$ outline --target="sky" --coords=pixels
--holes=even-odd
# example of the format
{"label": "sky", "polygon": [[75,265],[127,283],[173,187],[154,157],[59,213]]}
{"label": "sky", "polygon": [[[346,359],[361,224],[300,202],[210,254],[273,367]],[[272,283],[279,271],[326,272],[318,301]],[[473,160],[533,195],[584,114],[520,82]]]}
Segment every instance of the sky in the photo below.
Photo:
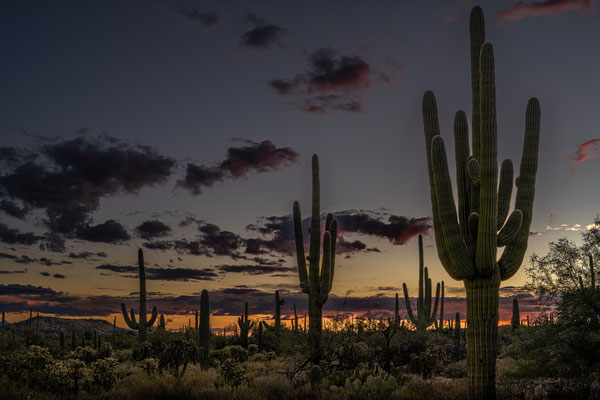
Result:
{"label": "sky", "polygon": [[[472,6],[481,5],[486,16],[486,37],[495,46],[499,159],[510,158],[518,168],[523,140],[525,107],[530,96],[540,99],[542,113],[539,164],[531,235],[524,267],[533,253],[546,254],[548,243],[564,236],[576,241],[599,212],[600,115],[597,111],[600,61],[596,40],[600,35],[600,17],[596,1],[554,0],[528,2],[451,0],[418,2],[342,2],[203,1],[5,2],[0,5],[0,198],[0,305],[12,322],[27,317],[29,308],[44,315],[105,318],[125,327],[120,311],[120,302],[137,309],[137,248],[145,249],[149,305],[170,316],[174,328],[188,322],[188,315],[198,308],[201,289],[210,290],[213,328],[230,323],[248,301],[251,313],[266,318],[274,312],[274,291],[279,289],[286,302],[282,312],[289,318],[294,303],[303,316],[308,298],[299,291],[291,225],[292,202],[299,200],[305,218],[310,210],[310,159],[318,153],[321,167],[321,211],[333,213],[340,227],[335,280],[326,313],[387,313],[394,309],[394,296],[406,281],[412,298],[416,294],[418,273],[417,235],[424,236],[425,260],[434,283],[445,281],[446,317],[465,310],[463,283],[451,280],[438,260],[433,237],[421,109],[422,94],[429,89],[436,93],[442,134],[451,149],[453,114],[460,109],[471,115],[468,19]],[[513,298],[521,298],[521,313],[535,311],[536,299],[521,289],[527,278],[523,268],[501,286],[500,321],[509,320]]]}

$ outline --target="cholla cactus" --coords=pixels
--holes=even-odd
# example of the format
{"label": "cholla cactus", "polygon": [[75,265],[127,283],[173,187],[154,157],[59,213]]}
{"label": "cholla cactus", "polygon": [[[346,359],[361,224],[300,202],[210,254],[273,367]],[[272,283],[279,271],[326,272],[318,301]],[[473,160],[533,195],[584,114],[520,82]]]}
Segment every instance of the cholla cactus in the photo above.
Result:
{"label": "cholla cactus", "polygon": [[157,310],[156,306],[153,307],[151,319],[147,321],[146,310],[146,285],[144,261],[142,249],[138,249],[139,282],[140,286],[139,295],[140,299],[139,314],[139,323],[136,319],[133,307],[130,311],[130,317],[123,302],[121,305],[124,319],[129,328],[133,330],[138,330],[139,341],[142,342],[147,340],[147,329],[153,325],[157,317]]}

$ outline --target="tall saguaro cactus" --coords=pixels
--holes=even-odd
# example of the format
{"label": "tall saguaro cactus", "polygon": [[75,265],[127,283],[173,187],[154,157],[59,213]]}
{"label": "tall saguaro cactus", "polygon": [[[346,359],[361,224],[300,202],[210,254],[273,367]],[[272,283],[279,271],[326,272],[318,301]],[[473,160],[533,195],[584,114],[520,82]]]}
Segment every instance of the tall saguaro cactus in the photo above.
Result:
{"label": "tall saguaro cactus", "polygon": [[146,285],[144,261],[142,249],[138,249],[139,282],[140,286],[139,295],[140,300],[139,311],[139,321],[136,320],[135,313],[133,307],[130,311],[130,317],[123,302],[121,305],[122,311],[126,324],[133,330],[138,330],[139,341],[142,342],[147,340],[147,329],[153,325],[157,317],[157,310],[156,306],[153,307],[151,319],[147,321],[146,308]]}
{"label": "tall saguaro cactus", "polygon": [[[464,281],[467,298],[467,344],[470,399],[495,399],[495,373],[499,294],[500,282],[513,276],[519,269],[526,251],[532,213],[537,166],[540,123],[540,107],[537,98],[531,98],[527,104],[524,143],[519,175],[516,181],[517,191],[514,211],[508,216],[512,191],[513,169],[511,161],[505,159],[498,175],[495,76],[493,46],[485,41],[484,15],[480,7],[474,7],[470,16],[471,72],[473,102],[472,125],[472,153],[470,154],[466,113],[457,111],[454,123],[458,201],[458,213],[454,202],[444,143],[440,134],[435,97],[431,91],[426,92],[423,99],[423,117],[435,236],[439,257],[445,269],[452,278]],[[497,247],[505,247],[502,256],[497,260]]]}
{"label": "tall saguaro cactus", "polygon": [[[293,218],[300,287],[303,293],[309,294],[309,340],[311,347],[311,361],[317,364],[321,357],[322,308],[326,301],[332,288],[335,268],[335,254],[337,234],[337,223],[333,218],[332,214],[328,214],[325,223],[325,232],[323,236],[323,260],[320,266],[321,250],[320,197],[319,162],[316,153],[312,158],[312,210],[311,223],[309,231],[310,240],[309,257],[305,257],[304,243],[302,227],[302,220],[299,203],[295,201],[293,205]],[[306,264],[307,259],[309,263],[308,271]]]}
{"label": "tall saguaro cactus", "polygon": [[436,292],[435,303],[433,313],[431,309],[432,291],[432,282],[428,274],[428,268],[424,267],[423,254],[423,242],[422,235],[418,235],[419,257],[419,285],[417,303],[416,315],[414,314],[410,303],[408,290],[406,283],[403,283],[403,288],[406,307],[409,319],[418,331],[424,331],[435,322],[437,313],[440,291],[440,282],[436,286]]}

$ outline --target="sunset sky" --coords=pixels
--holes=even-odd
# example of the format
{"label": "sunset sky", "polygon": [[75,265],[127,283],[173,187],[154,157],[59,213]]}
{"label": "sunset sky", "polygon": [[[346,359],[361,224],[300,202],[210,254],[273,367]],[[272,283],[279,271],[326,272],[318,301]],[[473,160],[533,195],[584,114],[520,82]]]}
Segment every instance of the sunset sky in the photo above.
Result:
{"label": "sunset sky", "polygon": [[[392,311],[394,295],[406,281],[412,296],[416,294],[418,271],[417,234],[424,234],[425,260],[434,282],[446,281],[446,318],[465,309],[463,284],[451,279],[438,261],[433,235],[421,111],[422,94],[430,88],[437,96],[442,133],[451,149],[453,115],[460,108],[471,114],[468,18],[474,4],[483,6],[488,40],[495,46],[499,156],[520,164],[526,100],[538,96],[542,112],[540,152],[532,230],[524,267],[532,253],[546,254],[548,243],[564,236],[576,241],[600,210],[600,111],[599,51],[600,17],[596,1],[552,0],[536,2],[451,0],[422,2],[272,1],[133,2],[30,1],[4,2],[0,5],[0,305],[12,322],[24,318],[29,309],[47,315],[112,318],[123,302],[137,310],[137,247],[145,250],[150,306],[175,317],[173,328],[187,321],[187,314],[198,308],[201,289],[210,290],[213,327],[221,326],[243,311],[243,302],[248,300],[251,314],[272,315],[276,289],[286,301],[282,312],[289,316],[295,303],[303,316],[308,298],[299,292],[291,226],[292,202],[298,200],[306,217],[310,210],[310,158],[318,153],[321,166],[321,211],[335,213],[340,229],[335,282],[325,310],[357,313]],[[533,298],[521,289],[527,278],[523,268],[501,288],[501,320],[508,320],[514,296],[520,297],[522,313],[534,310]]]}

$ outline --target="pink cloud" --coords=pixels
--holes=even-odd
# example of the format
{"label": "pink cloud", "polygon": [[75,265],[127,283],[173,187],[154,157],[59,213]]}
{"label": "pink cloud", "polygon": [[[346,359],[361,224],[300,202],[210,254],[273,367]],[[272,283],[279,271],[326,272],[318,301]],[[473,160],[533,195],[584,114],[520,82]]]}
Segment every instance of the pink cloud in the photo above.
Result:
{"label": "pink cloud", "polygon": [[574,156],[570,157],[574,166],[585,161],[593,159],[600,156],[600,139],[591,139],[580,145]]}
{"label": "pink cloud", "polygon": [[594,9],[596,4],[596,0],[546,0],[546,1],[526,3],[524,2],[519,2],[510,9],[499,12],[498,17],[501,21],[517,21],[530,16],[558,15],[563,14],[569,11],[578,11],[585,14],[591,13]]}

